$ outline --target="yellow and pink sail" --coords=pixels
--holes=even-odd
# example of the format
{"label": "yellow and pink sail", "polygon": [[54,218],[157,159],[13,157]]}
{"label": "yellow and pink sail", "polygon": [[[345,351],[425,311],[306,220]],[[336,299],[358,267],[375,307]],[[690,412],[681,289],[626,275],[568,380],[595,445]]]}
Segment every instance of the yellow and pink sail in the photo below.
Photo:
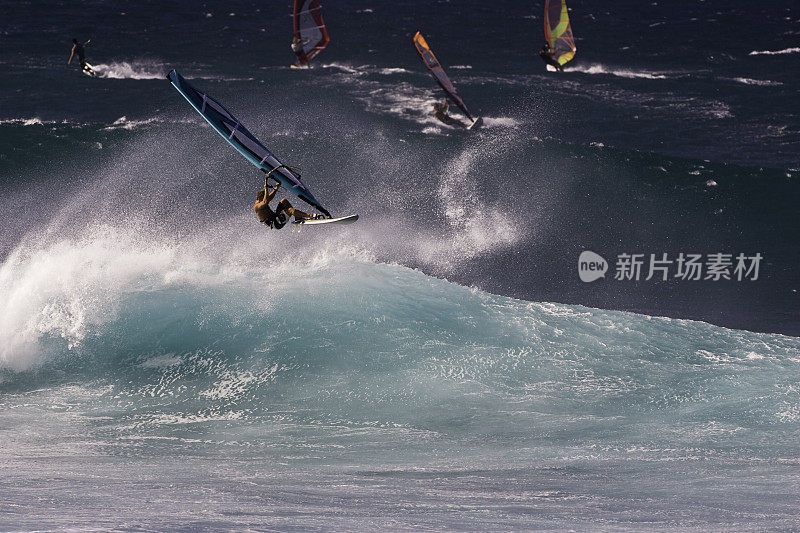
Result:
{"label": "yellow and pink sail", "polygon": [[546,39],[554,53],[555,60],[562,66],[574,58],[576,50],[574,39],[570,23],[566,4],[566,0],[546,0],[544,15],[544,27]]}

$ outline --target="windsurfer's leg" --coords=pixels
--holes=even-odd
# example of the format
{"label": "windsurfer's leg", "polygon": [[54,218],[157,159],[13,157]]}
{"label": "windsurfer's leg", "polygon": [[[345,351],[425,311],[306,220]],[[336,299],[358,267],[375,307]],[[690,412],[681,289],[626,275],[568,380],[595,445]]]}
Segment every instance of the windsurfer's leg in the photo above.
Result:
{"label": "windsurfer's leg", "polygon": [[279,203],[276,208],[276,216],[280,214],[281,212],[285,212],[288,216],[294,216],[296,222],[297,222],[303,219],[310,219],[314,216],[299,210],[292,207],[289,201],[284,198]]}
{"label": "windsurfer's leg", "polygon": [[295,217],[295,222],[300,222],[298,221],[309,219],[313,219],[314,217],[312,214],[304,212],[294,208],[289,207],[286,212]]}
{"label": "windsurfer's leg", "polygon": [[275,212],[276,216],[282,212],[285,212],[291,216],[292,205],[285,198],[280,200],[276,207]]}

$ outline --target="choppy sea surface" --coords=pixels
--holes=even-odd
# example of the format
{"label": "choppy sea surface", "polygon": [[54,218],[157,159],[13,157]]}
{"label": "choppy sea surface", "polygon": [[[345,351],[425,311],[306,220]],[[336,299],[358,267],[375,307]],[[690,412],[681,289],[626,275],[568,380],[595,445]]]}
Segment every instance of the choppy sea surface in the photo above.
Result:
{"label": "choppy sea surface", "polygon": [[[578,54],[562,75],[547,73],[536,53],[542,41],[542,6],[505,2],[336,2],[322,6],[332,42],[308,71],[291,71],[289,2],[1,3],[0,102],[0,529],[5,530],[668,530],[797,530],[800,526],[800,327],[797,177],[800,172],[800,11],[795,4],[591,2],[569,3]],[[332,213],[362,215],[355,225],[275,232],[260,226],[250,210],[262,178],[189,107],[164,77],[172,68],[222,102],[285,163],[302,168],[305,182]],[[621,254],[762,254],[757,280],[615,280],[614,261]],[[439,93],[410,42],[420,29],[483,127],[469,133],[440,124],[429,112]],[[611,263],[606,278],[587,284],[578,279],[577,256],[589,249]],[[93,79],[66,65],[71,38],[91,39],[86,57],[100,75]]]}

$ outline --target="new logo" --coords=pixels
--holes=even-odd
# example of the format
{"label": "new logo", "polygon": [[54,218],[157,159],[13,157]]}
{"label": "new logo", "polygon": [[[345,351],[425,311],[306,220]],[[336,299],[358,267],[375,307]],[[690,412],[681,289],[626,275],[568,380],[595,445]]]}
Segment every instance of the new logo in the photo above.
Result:
{"label": "new logo", "polygon": [[586,250],[581,253],[578,260],[578,270],[580,278],[584,283],[592,282],[600,278],[603,278],[608,269],[608,264],[603,257],[591,251]]}

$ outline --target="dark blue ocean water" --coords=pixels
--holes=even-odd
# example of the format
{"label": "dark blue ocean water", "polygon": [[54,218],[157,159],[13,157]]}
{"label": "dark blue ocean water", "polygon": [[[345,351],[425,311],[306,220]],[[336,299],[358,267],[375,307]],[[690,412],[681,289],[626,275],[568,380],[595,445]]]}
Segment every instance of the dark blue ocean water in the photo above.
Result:
{"label": "dark blue ocean water", "polygon": [[[505,2],[329,2],[323,7],[332,42],[308,71],[292,71],[289,2],[3,2],[0,36],[0,382],[0,529],[499,530],[710,530],[797,529],[800,342],[798,187],[800,168],[800,8],[792,2],[570,2],[578,55],[562,74],[548,73],[536,53],[542,44],[542,6]],[[172,68],[222,102],[285,163],[302,168],[305,182],[332,213],[362,215],[354,226],[273,232],[258,224],[250,208],[263,178],[198,116],[164,78]],[[615,280],[615,262],[621,253],[676,259],[681,254],[763,256],[757,280],[658,280]],[[469,133],[440,124],[429,113],[440,93],[410,44],[420,29],[483,127]],[[577,274],[578,255],[589,249],[609,262],[606,278],[584,284]],[[86,58],[100,74],[95,80],[66,65],[72,37],[91,39]]]}

